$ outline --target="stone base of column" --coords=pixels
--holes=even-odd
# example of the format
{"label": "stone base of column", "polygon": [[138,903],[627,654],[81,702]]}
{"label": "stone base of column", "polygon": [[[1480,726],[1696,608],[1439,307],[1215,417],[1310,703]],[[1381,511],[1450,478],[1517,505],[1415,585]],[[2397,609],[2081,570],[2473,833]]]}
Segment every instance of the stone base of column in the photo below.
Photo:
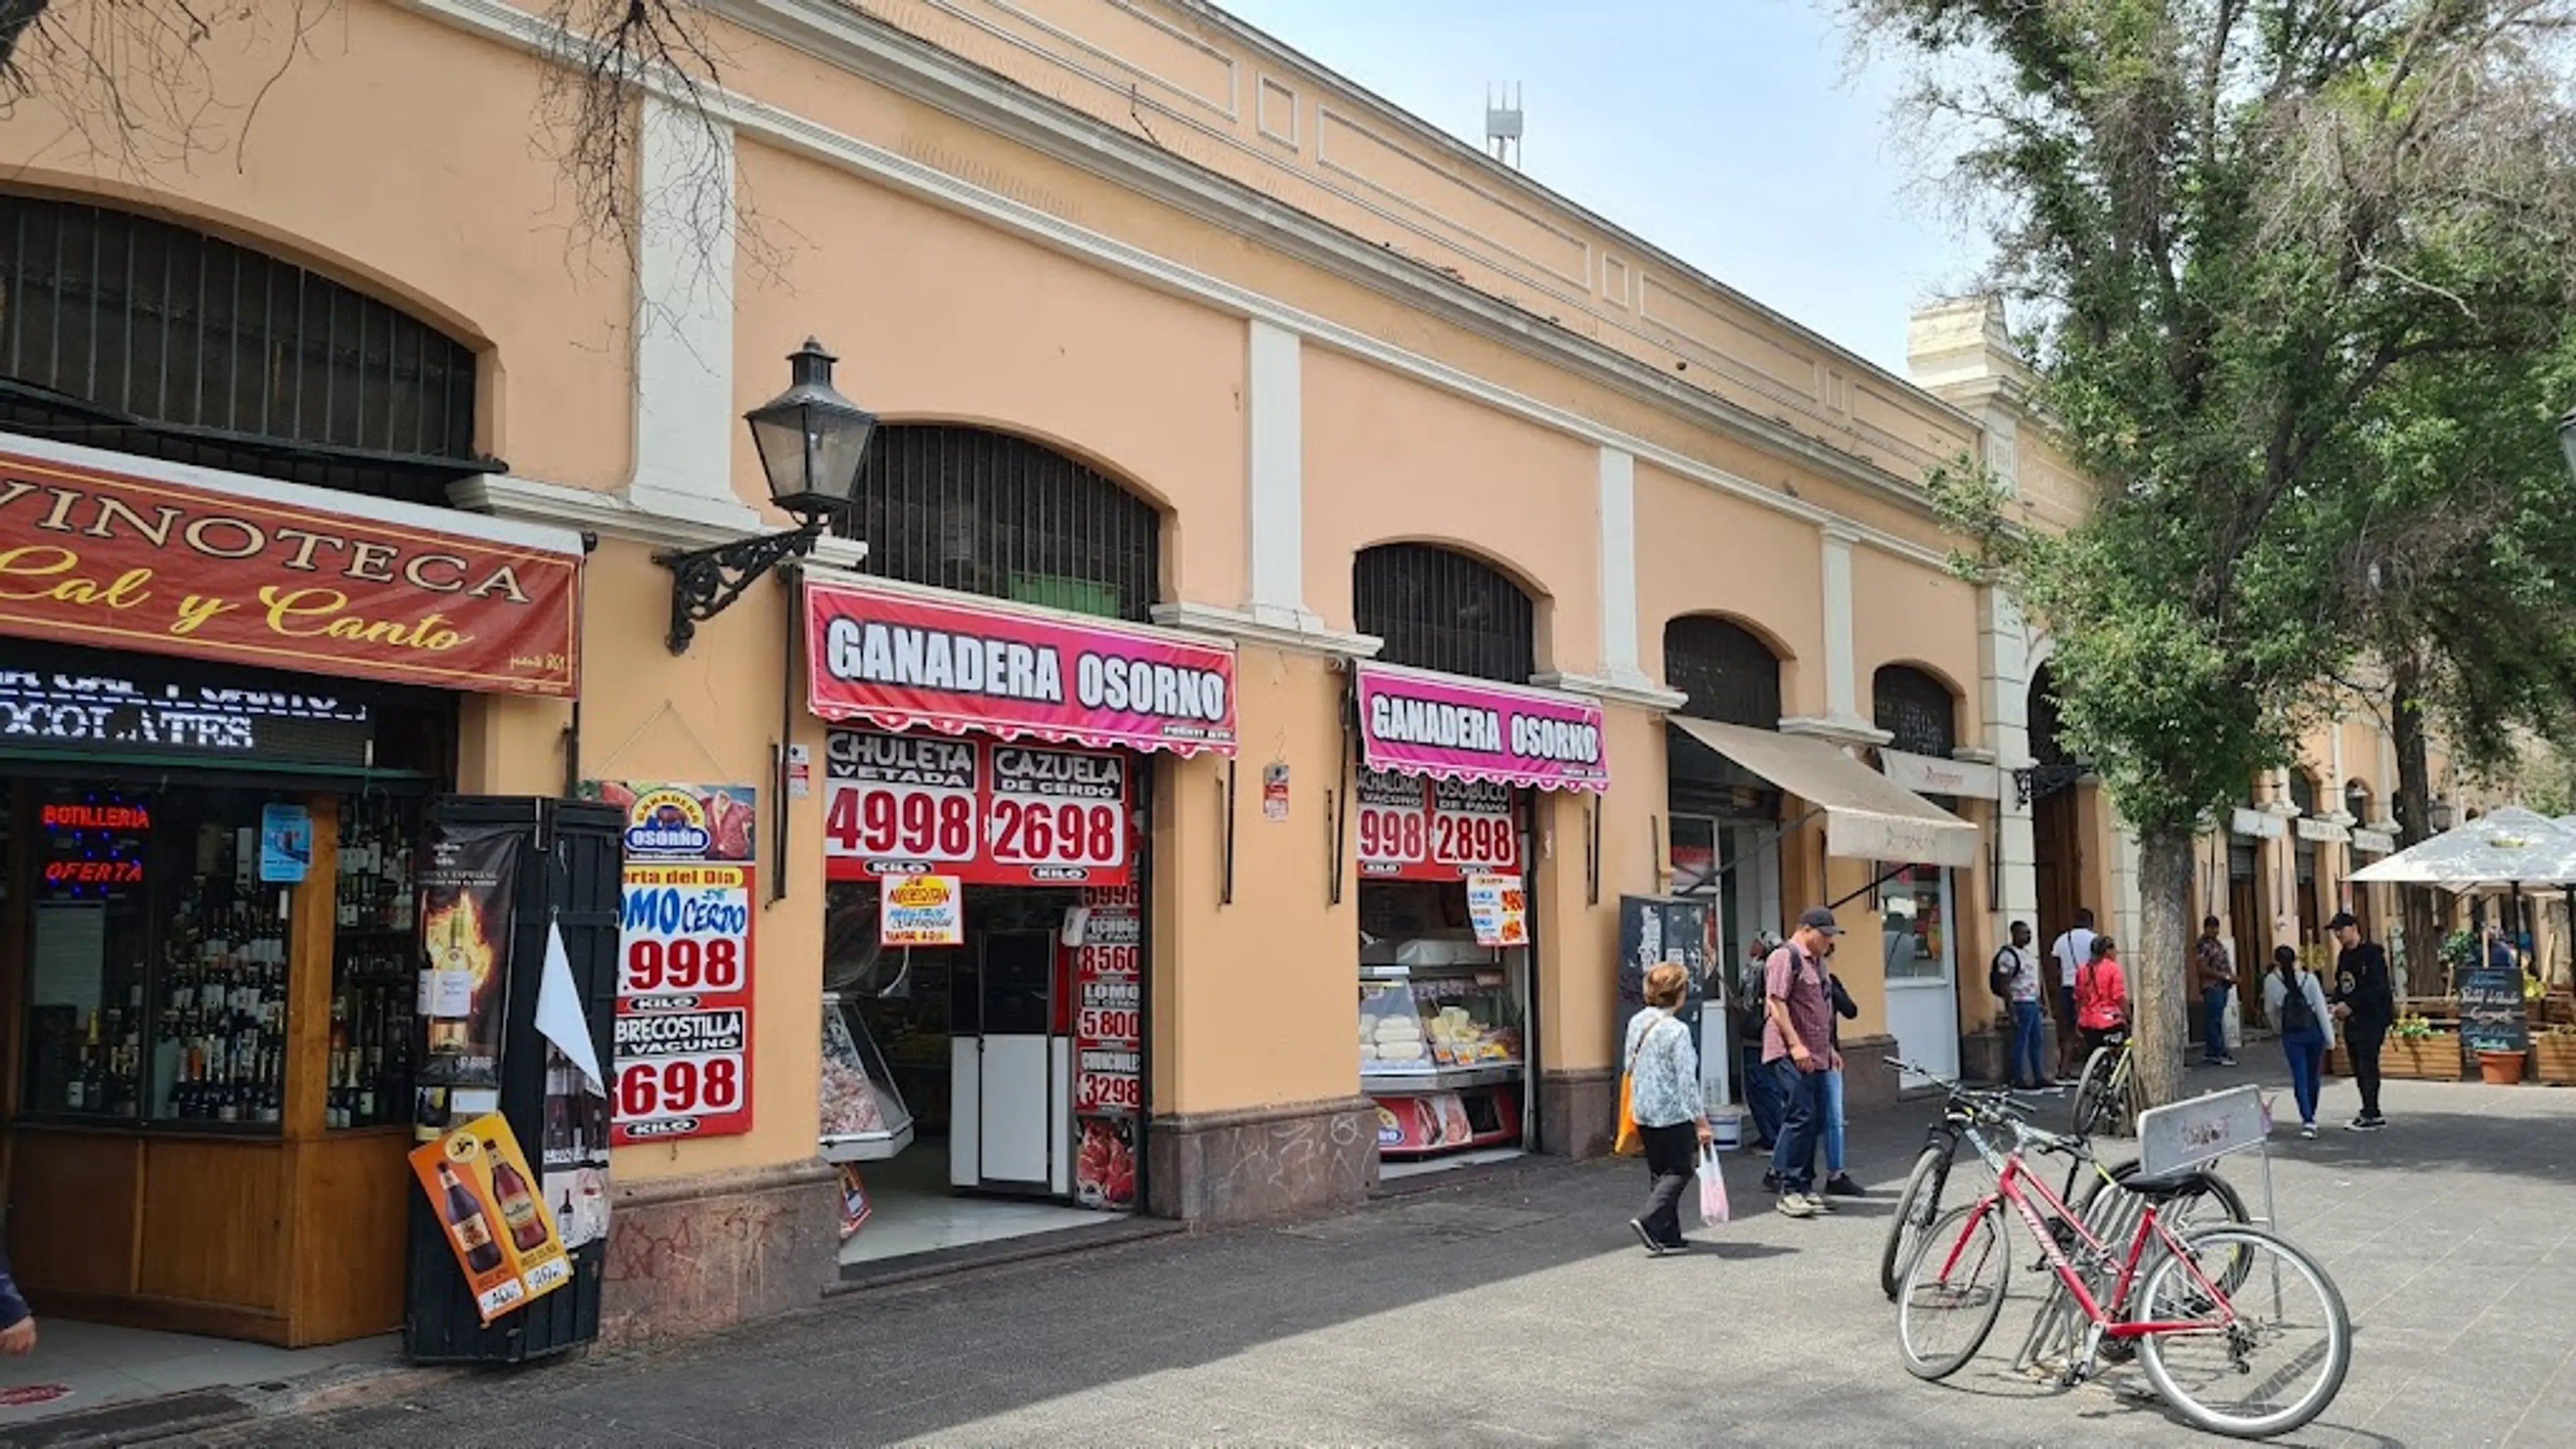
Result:
{"label": "stone base of column", "polygon": [[1355,1097],[1280,1106],[1156,1117],[1148,1127],[1148,1210],[1155,1216],[1212,1225],[1270,1220],[1352,1205],[1366,1200],[1378,1183],[1377,1112],[1370,1098]]}

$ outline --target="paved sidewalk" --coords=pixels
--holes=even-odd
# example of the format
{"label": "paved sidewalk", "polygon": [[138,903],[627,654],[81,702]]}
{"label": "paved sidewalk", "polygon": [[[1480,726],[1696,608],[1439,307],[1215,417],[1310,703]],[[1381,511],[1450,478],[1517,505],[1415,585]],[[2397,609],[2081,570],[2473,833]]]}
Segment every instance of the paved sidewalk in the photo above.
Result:
{"label": "paved sidewalk", "polygon": [[[986,1444],[2168,1444],[2195,1437],[2156,1407],[2122,1397],[2129,1373],[2068,1392],[2005,1372],[2044,1283],[2024,1270],[1986,1355],[1944,1386],[1918,1383],[1901,1370],[1874,1268],[1890,1205],[1884,1196],[1815,1223],[1781,1219],[1756,1190],[1757,1167],[1738,1156],[1731,1177],[1742,1219],[1695,1235],[1711,1246],[1688,1259],[1648,1260],[1623,1225],[1643,1187],[1635,1164],[1544,1164],[1310,1223],[1151,1242],[1089,1256],[853,1297],[681,1349],[483,1375],[316,1418],[268,1420],[193,1442],[213,1446],[552,1446]],[[2359,1325],[2354,1368],[2339,1402],[2292,1443],[2414,1446],[2568,1442],[2576,1398],[2568,1321],[2576,1300],[2576,1091],[2391,1082],[2388,1131],[2279,1142],[2275,1174],[2283,1230],[2326,1259]],[[1930,1107],[1912,1106],[1856,1124],[1854,1171],[1885,1192],[1908,1163]],[[2250,1047],[2245,1069],[2195,1073],[2205,1087],[2249,1079],[2261,1063]],[[2230,1172],[2259,1204],[2259,1175],[2249,1162]],[[2332,1083],[2326,1107],[2351,1115],[2350,1085]]]}

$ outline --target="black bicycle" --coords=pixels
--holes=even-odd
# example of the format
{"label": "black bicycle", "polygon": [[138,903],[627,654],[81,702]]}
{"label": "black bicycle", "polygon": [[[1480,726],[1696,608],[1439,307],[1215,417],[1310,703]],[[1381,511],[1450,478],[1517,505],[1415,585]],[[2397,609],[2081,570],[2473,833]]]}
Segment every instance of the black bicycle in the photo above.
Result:
{"label": "black bicycle", "polygon": [[[1945,1095],[1942,1113],[1927,1132],[1927,1138],[1899,1194],[1881,1256],[1882,1289],[1891,1301],[1897,1300],[1905,1274],[1940,1214],[1947,1181],[1969,1128],[1985,1114],[2025,1117],[2028,1110],[2006,1090],[1972,1088],[1890,1057],[1889,1064],[1942,1086]],[[2223,1178],[2203,1169],[2183,1175],[2180,1185],[2171,1188],[2165,1215],[2174,1222],[2209,1225],[2221,1221],[2250,1226],[2253,1220],[2239,1192]],[[2079,1216],[2089,1215],[2104,1186],[2122,1184],[2138,1174],[2140,1163],[2132,1158],[2107,1167],[2087,1159],[2072,1159],[2061,1197]]]}

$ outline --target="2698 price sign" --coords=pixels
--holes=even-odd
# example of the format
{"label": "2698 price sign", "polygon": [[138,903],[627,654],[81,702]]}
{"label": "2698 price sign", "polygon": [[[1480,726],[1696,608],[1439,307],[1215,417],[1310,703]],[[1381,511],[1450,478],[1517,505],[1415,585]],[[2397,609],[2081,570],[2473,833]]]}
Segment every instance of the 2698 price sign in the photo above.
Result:
{"label": "2698 price sign", "polygon": [[1113,753],[844,729],[829,733],[824,834],[827,878],[847,880],[910,874],[946,874],[977,884],[1119,885],[1130,873],[1127,758]]}
{"label": "2698 price sign", "polygon": [[612,1067],[615,1112],[611,1140],[618,1145],[745,1132],[751,1129],[750,1052],[752,921],[751,867],[737,863],[633,863],[625,869],[620,978]]}

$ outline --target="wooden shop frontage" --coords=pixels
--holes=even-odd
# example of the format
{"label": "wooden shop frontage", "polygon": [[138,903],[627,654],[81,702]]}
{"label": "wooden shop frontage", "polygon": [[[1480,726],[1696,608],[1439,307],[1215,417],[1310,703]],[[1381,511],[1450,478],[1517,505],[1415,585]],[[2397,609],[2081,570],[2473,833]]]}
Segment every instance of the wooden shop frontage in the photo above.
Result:
{"label": "wooden shop frontage", "polygon": [[0,1166],[17,1277],[50,1316],[301,1346],[384,1332],[403,1321],[410,1152],[437,1041],[415,1017],[420,821],[429,798],[454,788],[476,696],[574,694],[582,545],[570,532],[258,477],[0,434],[0,1043]]}

